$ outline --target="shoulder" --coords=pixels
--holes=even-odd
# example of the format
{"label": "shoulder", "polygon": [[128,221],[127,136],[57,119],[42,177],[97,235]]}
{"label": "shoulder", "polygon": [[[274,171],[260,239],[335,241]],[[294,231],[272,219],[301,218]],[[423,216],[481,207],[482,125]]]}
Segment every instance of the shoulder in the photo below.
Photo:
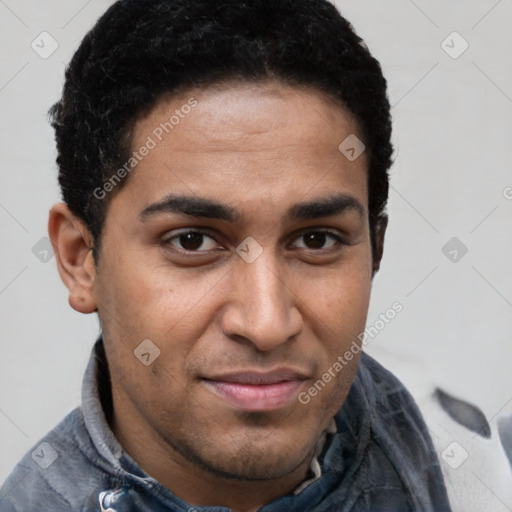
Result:
{"label": "shoulder", "polygon": [[[507,430],[512,440],[512,418],[507,429],[507,418],[492,416],[488,420],[483,411],[466,397],[455,396],[448,391],[440,389],[432,378],[429,370],[423,359],[410,356],[403,356],[380,350],[374,350],[375,354],[403,378],[419,409],[441,469],[453,511],[470,512],[491,509],[496,512],[512,510],[512,489],[510,485],[512,457],[507,459]],[[377,369],[379,365],[374,362],[370,365]],[[397,432],[397,438],[401,438],[403,434]],[[384,384],[384,389],[389,389],[388,384]]]}
{"label": "shoulder", "polygon": [[390,415],[406,415],[407,421],[418,421],[422,422],[421,414],[412,396],[400,380],[391,372],[370,356],[363,352],[361,356],[358,372],[358,377],[362,386],[374,401],[375,413],[388,417]]}
{"label": "shoulder", "polygon": [[412,466],[416,466],[421,461],[437,468],[438,460],[433,447],[429,431],[419,408],[411,394],[397,377],[369,355],[362,353],[358,377],[362,393],[367,397],[368,405],[370,409],[372,434],[375,441],[384,448],[387,453],[392,454],[403,462],[408,461]]}
{"label": "shoulder", "polygon": [[88,483],[93,465],[86,453],[88,435],[84,425],[81,410],[77,408],[66,416],[58,425],[32,447],[15,467],[0,490],[0,511],[5,512],[23,512],[39,510],[65,511],[80,510],[90,491]]}
{"label": "shoulder", "polygon": [[398,378],[369,355],[362,353],[357,377],[358,399],[366,401],[369,415],[371,436],[369,446],[371,447],[370,464],[374,474],[378,474],[380,466],[390,465],[400,480],[402,488],[410,503],[414,503],[417,509],[442,511],[449,510],[448,501],[439,463],[426,423],[413,397]]}

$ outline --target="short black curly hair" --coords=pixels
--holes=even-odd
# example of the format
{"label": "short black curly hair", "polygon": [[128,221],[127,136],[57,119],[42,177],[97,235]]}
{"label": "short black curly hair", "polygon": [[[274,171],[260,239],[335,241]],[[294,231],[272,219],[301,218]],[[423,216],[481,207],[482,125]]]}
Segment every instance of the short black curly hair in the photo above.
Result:
{"label": "short black curly hair", "polygon": [[351,26],[328,0],[120,0],[113,4],[85,37],[67,68],[62,97],[49,111],[56,134],[60,185],[63,197],[69,208],[90,230],[94,242],[93,253],[97,257],[109,198],[99,200],[94,194],[129,157],[133,128],[139,116],[152,108],[164,93],[176,93],[231,80],[257,82],[275,79],[287,85],[313,87],[329,96],[355,115],[363,137],[368,159],[368,199],[372,246],[374,250],[376,225],[386,206],[392,153],[390,108],[381,67]]}

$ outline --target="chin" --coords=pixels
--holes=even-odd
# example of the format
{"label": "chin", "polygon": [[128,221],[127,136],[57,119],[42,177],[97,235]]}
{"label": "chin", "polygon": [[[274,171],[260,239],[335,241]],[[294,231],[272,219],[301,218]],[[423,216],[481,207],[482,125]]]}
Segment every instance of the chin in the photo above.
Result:
{"label": "chin", "polygon": [[303,462],[304,458],[303,454],[276,454],[274,450],[270,453],[259,450],[255,453],[250,448],[243,450],[233,457],[221,461],[217,460],[213,461],[208,470],[218,476],[233,480],[247,481],[268,480],[281,478],[291,473]]}
{"label": "chin", "polygon": [[[298,442],[297,437],[290,434],[286,436],[287,440],[277,440],[270,435],[263,439],[257,444],[252,440],[246,443],[242,443],[238,440],[226,440],[222,447],[217,446],[193,445],[181,443],[179,449],[182,455],[199,466],[216,476],[228,479],[245,481],[266,480],[284,477],[299,467],[309,455],[312,455],[316,439],[308,444]],[[288,439],[293,439],[294,443],[290,445]],[[231,450],[225,450],[226,446],[230,446]]]}

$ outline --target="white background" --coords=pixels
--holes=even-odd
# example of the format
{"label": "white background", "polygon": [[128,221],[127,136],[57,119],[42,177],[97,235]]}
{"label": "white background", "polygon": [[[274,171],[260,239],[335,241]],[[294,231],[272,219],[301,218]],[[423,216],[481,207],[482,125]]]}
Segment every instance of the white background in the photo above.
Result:
{"label": "white background", "polygon": [[[405,309],[368,344],[370,353],[393,355],[392,367],[398,375],[407,373],[399,359],[421,358],[434,381],[450,392],[480,406],[489,419],[508,409],[512,396],[512,203],[503,192],[512,185],[511,147],[512,141],[512,2],[508,0],[414,0],[350,0],[336,2],[342,13],[348,18],[382,64],[388,83],[394,121],[396,153],[389,204],[390,222],[383,265],[375,281],[369,325],[398,300]],[[111,2],[103,0],[1,0],[0,5],[0,166],[1,174],[0,203],[1,261],[0,270],[0,483],[21,456],[79,402],[81,381],[91,347],[99,332],[97,317],[77,314],[67,305],[67,293],[57,274],[54,258],[45,265],[31,252],[34,245],[45,236],[48,211],[51,204],[59,200],[53,133],[46,119],[46,111],[59,98],[65,66],[88,29]],[[31,42],[45,30],[57,40],[60,47],[46,60],[31,49]],[[455,30],[470,44],[466,52],[453,60],[440,45]],[[468,253],[455,264],[440,250],[455,235],[468,247]],[[447,42],[456,52],[463,41],[451,38]]]}

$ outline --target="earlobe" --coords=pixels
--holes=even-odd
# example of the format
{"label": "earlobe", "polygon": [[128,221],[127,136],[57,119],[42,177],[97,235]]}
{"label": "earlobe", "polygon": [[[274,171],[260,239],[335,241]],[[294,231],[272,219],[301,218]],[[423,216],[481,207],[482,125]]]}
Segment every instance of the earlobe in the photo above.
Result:
{"label": "earlobe", "polygon": [[373,260],[372,279],[380,268],[380,264],[383,256],[385,235],[388,223],[388,216],[382,213],[377,219],[375,227],[375,241],[373,255]]}
{"label": "earlobe", "polygon": [[92,237],[84,223],[75,216],[64,203],[58,203],[50,210],[48,226],[49,235],[53,246],[60,276],[69,291],[69,303],[72,308],[81,313],[91,313],[97,310],[97,306],[94,295],[94,284],[96,272],[92,251]]}

